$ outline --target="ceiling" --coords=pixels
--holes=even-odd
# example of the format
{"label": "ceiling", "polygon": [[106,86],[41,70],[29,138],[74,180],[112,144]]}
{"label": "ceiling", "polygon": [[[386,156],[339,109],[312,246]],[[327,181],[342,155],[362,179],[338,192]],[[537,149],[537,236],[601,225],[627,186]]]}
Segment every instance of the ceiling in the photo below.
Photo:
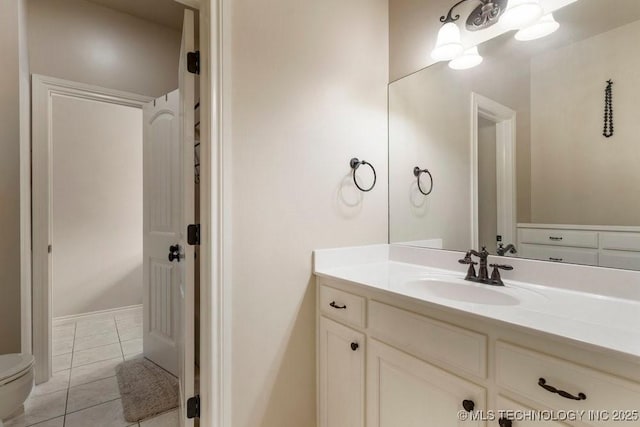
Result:
{"label": "ceiling", "polygon": [[107,7],[136,17],[162,25],[178,30],[182,29],[183,13],[185,6],[174,0],[87,0],[93,3]]}

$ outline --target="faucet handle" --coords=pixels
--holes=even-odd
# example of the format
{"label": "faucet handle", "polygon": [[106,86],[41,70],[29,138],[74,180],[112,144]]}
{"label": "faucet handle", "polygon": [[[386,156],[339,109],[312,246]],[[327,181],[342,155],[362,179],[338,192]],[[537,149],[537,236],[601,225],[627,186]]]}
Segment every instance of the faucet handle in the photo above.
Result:
{"label": "faucet handle", "polygon": [[462,259],[457,260],[460,264],[471,265],[477,265],[478,263],[473,261],[469,252],[468,252],[464,255],[466,256]]}
{"label": "faucet handle", "polygon": [[490,267],[493,267],[493,270],[491,274],[491,279],[490,284],[496,286],[504,286],[499,270],[513,270],[513,266],[501,264],[490,264]]}

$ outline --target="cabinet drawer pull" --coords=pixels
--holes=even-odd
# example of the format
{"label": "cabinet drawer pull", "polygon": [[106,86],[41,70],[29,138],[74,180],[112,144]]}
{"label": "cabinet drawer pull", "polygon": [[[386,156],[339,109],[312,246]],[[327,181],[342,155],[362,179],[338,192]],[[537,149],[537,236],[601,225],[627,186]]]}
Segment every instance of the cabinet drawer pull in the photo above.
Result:
{"label": "cabinet drawer pull", "polygon": [[563,237],[559,237],[551,236],[548,238],[553,241],[562,241],[563,239]]}
{"label": "cabinet drawer pull", "polygon": [[563,260],[563,258],[550,257],[549,260],[551,261],[558,262],[562,262]]}
{"label": "cabinet drawer pull", "polygon": [[470,412],[471,412],[474,410],[475,404],[472,400],[463,400],[462,403],[462,405],[465,411]]}
{"label": "cabinet drawer pull", "polygon": [[335,301],[333,301],[329,304],[332,308],[339,309],[345,309],[347,308],[346,305],[337,305]]}
{"label": "cabinet drawer pull", "polygon": [[512,420],[505,418],[500,418],[498,421],[499,426],[502,427],[512,427]]}
{"label": "cabinet drawer pull", "polygon": [[359,344],[356,342],[352,342],[350,345],[350,346],[352,350],[353,351],[357,351],[359,347]]}
{"label": "cabinet drawer pull", "polygon": [[539,378],[538,385],[550,392],[558,394],[563,397],[568,399],[575,400],[586,400],[586,395],[583,393],[578,393],[577,397],[565,391],[557,389],[554,387],[546,384],[546,380],[543,378]]}

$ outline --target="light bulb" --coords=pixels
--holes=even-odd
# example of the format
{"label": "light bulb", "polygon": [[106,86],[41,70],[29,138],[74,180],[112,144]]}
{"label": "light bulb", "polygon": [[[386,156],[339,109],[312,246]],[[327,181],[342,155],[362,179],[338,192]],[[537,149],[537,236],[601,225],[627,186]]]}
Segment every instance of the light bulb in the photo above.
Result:
{"label": "light bulb", "polygon": [[452,22],[450,22],[443,25],[439,31],[438,34],[436,45],[431,54],[432,58],[437,61],[445,61],[453,59],[460,55],[464,49],[461,40],[460,31],[457,25]]}
{"label": "light bulb", "polygon": [[515,35],[515,39],[522,41],[528,41],[533,40],[547,36],[558,30],[560,25],[554,18],[552,13],[549,13],[541,18],[539,21],[519,31]]}
{"label": "light bulb", "polygon": [[543,15],[543,10],[539,0],[510,0],[505,11],[499,21],[501,26],[507,29],[517,29],[526,27],[536,22]]}
{"label": "light bulb", "polygon": [[449,62],[449,67],[455,70],[463,70],[472,68],[479,65],[483,62],[483,58],[479,54],[477,46],[466,50],[461,55]]}

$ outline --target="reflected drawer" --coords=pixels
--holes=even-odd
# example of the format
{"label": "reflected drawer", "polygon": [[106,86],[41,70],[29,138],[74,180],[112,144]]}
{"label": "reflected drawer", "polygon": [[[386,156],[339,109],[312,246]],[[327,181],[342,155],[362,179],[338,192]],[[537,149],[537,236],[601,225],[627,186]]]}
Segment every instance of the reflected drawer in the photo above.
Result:
{"label": "reflected drawer", "polygon": [[469,374],[482,378],[486,378],[487,337],[484,335],[387,305],[376,301],[369,301],[369,328],[371,335],[402,350],[426,360],[432,361],[444,367],[449,367],[455,372],[463,371]]}
{"label": "reflected drawer", "polygon": [[362,328],[365,326],[365,298],[340,290],[325,285],[321,285],[319,295],[320,310],[328,316],[337,320]]}
{"label": "reflected drawer", "polygon": [[[496,382],[500,386],[547,407],[558,410],[587,411],[591,410],[608,411],[611,416],[609,420],[584,418],[583,423],[598,426],[620,426],[621,422],[613,418],[614,411],[625,410],[639,410],[640,394],[640,384],[632,382],[557,358],[502,342],[496,342]],[[640,420],[621,423],[626,426],[640,426]],[[561,396],[560,391],[564,392],[581,400]]]}
{"label": "reflected drawer", "polygon": [[521,244],[519,247],[519,256],[523,258],[530,258],[534,259],[558,262],[592,265],[598,265],[598,250],[594,249],[570,248],[555,246],[528,244]]}
{"label": "reflected drawer", "polygon": [[640,270],[640,252],[622,251],[618,251],[602,250],[599,255],[599,266],[613,268],[635,270]]}
{"label": "reflected drawer", "polygon": [[519,231],[519,243],[525,243],[560,246],[566,246],[584,248],[598,248],[598,233],[594,231],[561,230],[555,229],[531,229],[521,228]]}
{"label": "reflected drawer", "polygon": [[640,252],[640,233],[603,232],[602,232],[600,234],[600,245],[601,249],[609,250],[632,251]]}

